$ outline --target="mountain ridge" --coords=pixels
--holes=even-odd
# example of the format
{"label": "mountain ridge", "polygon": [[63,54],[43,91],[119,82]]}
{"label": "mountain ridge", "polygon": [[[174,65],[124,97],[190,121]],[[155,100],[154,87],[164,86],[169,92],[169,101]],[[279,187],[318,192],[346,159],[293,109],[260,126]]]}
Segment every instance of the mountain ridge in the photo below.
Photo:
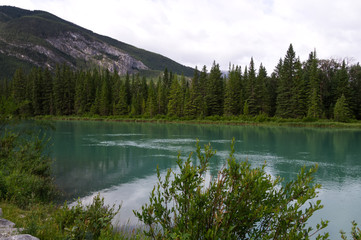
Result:
{"label": "mountain ridge", "polygon": [[0,6],[0,77],[11,77],[16,68],[21,67],[28,69],[32,67],[46,67],[52,70],[58,64],[66,64],[75,69],[86,69],[98,67],[112,71],[116,71],[121,74],[132,73],[160,73],[166,68],[174,73],[192,76],[194,69],[178,63],[162,55],[145,50],[103,35],[98,34],[44,11],[36,10],[33,11],[10,6]]}

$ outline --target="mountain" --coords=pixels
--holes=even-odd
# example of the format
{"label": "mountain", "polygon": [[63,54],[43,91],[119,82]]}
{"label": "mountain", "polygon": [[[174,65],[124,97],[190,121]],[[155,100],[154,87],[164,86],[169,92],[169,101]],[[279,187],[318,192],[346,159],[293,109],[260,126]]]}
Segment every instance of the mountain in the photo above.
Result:
{"label": "mountain", "polygon": [[105,36],[100,35],[62,19],[54,15],[44,11],[31,11],[9,6],[0,6],[0,78],[7,77],[11,77],[17,68],[22,67],[25,71],[33,67],[47,67],[51,70],[55,69],[55,65],[64,63],[75,69],[103,68],[123,74],[139,72],[143,74],[158,74],[166,68],[170,71],[188,76],[192,76],[194,69],[184,66],[162,55],[147,51]]}

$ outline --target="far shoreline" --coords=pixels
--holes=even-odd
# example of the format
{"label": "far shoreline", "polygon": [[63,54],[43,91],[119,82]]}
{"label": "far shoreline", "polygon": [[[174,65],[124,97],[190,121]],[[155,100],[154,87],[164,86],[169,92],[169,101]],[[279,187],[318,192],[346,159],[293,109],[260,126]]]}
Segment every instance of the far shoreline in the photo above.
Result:
{"label": "far shoreline", "polygon": [[338,129],[361,129],[361,121],[343,122],[339,122],[323,119],[318,120],[300,119],[290,119],[263,117],[256,116],[254,117],[247,116],[235,117],[213,117],[201,119],[193,119],[171,118],[165,116],[161,116],[156,118],[136,117],[112,116],[78,116],[74,115],[64,116],[36,116],[32,119],[39,120],[68,121],[92,121],[115,122],[123,122],[146,123],[173,124],[188,124],[211,125],[222,125],[245,126],[262,126],[285,127],[302,127]]}

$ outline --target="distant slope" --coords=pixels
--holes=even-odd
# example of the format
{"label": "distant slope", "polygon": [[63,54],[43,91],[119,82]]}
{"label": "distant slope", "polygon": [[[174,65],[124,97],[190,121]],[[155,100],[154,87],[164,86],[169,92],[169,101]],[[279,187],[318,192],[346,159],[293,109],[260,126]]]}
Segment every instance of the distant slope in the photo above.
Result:
{"label": "distant slope", "polygon": [[141,49],[105,36],[100,35],[69,22],[49,13],[42,11],[31,11],[9,6],[0,6],[0,78],[12,76],[15,69],[21,66],[26,70],[33,66],[55,68],[56,64],[67,64],[76,69],[85,69],[97,67],[119,72],[120,74],[140,72],[162,72],[166,67],[170,71],[188,76],[193,75],[193,69],[182,65],[164,56]]}

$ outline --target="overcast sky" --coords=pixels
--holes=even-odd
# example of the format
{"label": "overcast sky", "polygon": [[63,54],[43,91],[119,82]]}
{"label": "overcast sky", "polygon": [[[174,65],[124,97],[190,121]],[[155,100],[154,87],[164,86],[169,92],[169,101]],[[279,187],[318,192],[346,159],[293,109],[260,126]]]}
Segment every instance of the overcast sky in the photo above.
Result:
{"label": "overcast sky", "polygon": [[229,63],[243,66],[248,65],[252,56],[257,67],[262,63],[267,69],[268,73],[272,72],[279,59],[284,57],[290,43],[292,43],[297,56],[303,61],[307,59],[310,52],[316,49],[319,58],[353,58],[355,63],[361,60],[361,0],[355,0],[181,0],[29,0],[0,0],[0,5],[9,5],[32,10],[44,10],[100,34],[105,35],[141,48],[161,54],[187,66],[200,68],[204,65],[211,66],[214,59],[219,64],[223,70],[228,70]]}

